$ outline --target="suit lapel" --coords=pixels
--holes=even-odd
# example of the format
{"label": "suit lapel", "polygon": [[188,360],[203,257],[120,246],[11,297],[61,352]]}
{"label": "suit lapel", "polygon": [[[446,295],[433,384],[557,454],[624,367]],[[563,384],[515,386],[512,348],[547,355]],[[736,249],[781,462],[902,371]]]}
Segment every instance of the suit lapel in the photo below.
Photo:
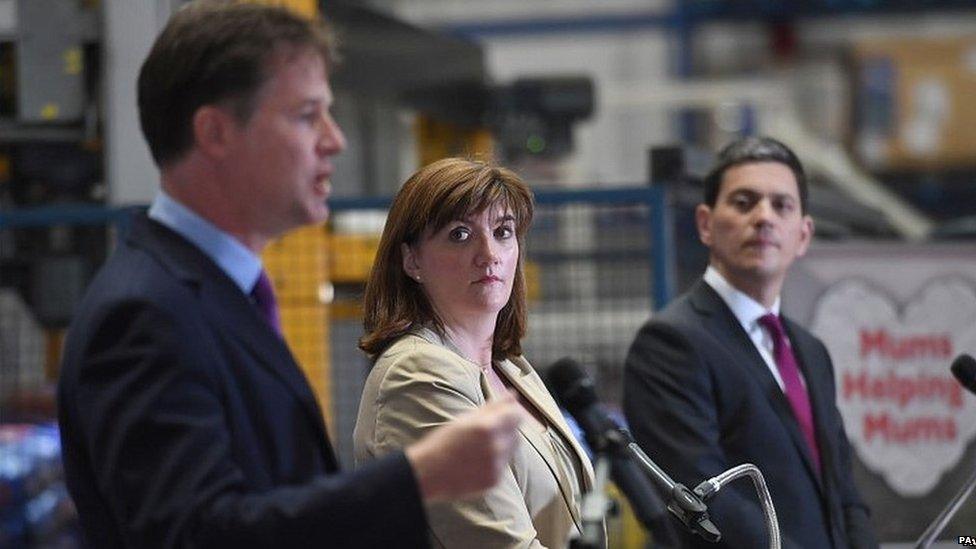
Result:
{"label": "suit lapel", "polygon": [[583,488],[588,490],[593,481],[593,470],[585,452],[575,436],[570,430],[561,412],[553,399],[540,382],[535,382],[529,378],[534,378],[534,370],[524,358],[517,357],[509,361],[502,362],[500,370],[505,377],[534,405],[547,420],[551,427],[555,429],[568,443],[579,460],[583,469]]}
{"label": "suit lapel", "polygon": [[[558,408],[548,395],[543,393],[530,378],[533,371],[524,359],[516,358],[511,361],[507,360],[500,363],[498,370],[509,382],[546,420],[549,427],[556,430],[570,446],[582,468],[581,491],[588,491],[593,483],[593,472],[586,455],[566,425]],[[557,482],[569,509],[578,528],[582,529],[582,522],[577,509],[573,502],[572,488],[566,483],[570,480],[558,473],[558,464],[546,459],[555,451],[547,447],[549,443],[544,440],[545,434],[539,433],[523,422],[519,430],[545,462]]]}
{"label": "suit lapel", "polygon": [[[518,357],[498,363],[500,375],[542,415],[550,427],[557,430],[573,451],[582,469],[581,488],[584,492],[591,489],[594,481],[594,473],[588,457],[566,424],[559,409],[540,380],[536,381],[534,370],[523,357]],[[546,458],[552,454],[541,434],[532,430],[530,426],[523,423],[519,428],[520,433],[540,456],[556,480],[574,520],[579,528],[583,529],[577,506],[573,504],[572,491],[566,480],[558,472],[556,464]],[[411,333],[429,342],[446,348],[463,358],[459,349],[449,340],[428,327],[414,327]],[[481,376],[481,386],[484,395],[493,396],[490,384],[482,371]]]}
{"label": "suit lapel", "polygon": [[142,215],[135,219],[128,240],[130,245],[143,249],[152,255],[181,281],[191,286],[199,296],[209,322],[222,335],[248,351],[254,358],[256,363],[280,380],[302,404],[315,431],[320,434],[321,445],[326,455],[335,462],[334,453],[328,441],[321,412],[307,381],[285,343],[265,321],[236,284],[207,256],[176,233]]}
{"label": "suit lapel", "polygon": [[213,280],[201,286],[200,294],[211,324],[217,327],[223,335],[248,351],[254,358],[256,363],[284,383],[302,404],[310,420],[324,437],[323,420],[316,400],[302,371],[285,343],[260,315],[258,311],[230,280]]}
{"label": "suit lapel", "polygon": [[[702,321],[708,330],[712,334],[727,348],[729,357],[743,357],[738,362],[751,374],[751,378],[760,386],[768,401],[790,436],[809,473],[817,482],[818,487],[822,489],[820,475],[815,471],[812,456],[788,400],[752,340],[722,298],[705,281],[699,280],[692,292],[692,306],[702,317]],[[816,391],[808,388],[812,399]],[[817,422],[818,430],[818,441],[823,438],[819,434],[819,422]],[[805,378],[810,378],[804,370]],[[792,337],[791,344],[795,344]],[[798,361],[802,362],[798,355]]]}

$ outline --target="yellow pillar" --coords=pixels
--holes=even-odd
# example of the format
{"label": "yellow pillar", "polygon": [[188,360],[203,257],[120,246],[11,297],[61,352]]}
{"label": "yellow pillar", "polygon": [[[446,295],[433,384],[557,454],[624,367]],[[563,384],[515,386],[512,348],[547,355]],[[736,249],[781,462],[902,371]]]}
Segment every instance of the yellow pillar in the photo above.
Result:
{"label": "yellow pillar", "polygon": [[442,158],[453,156],[490,158],[493,153],[493,143],[490,131],[484,128],[472,128],[462,127],[450,122],[441,121],[421,114],[418,118],[416,129],[420,165],[423,166]]}
{"label": "yellow pillar", "polygon": [[317,0],[245,0],[250,2],[260,4],[285,7],[290,9],[295,12],[311,18],[319,16],[318,8],[318,4]]}

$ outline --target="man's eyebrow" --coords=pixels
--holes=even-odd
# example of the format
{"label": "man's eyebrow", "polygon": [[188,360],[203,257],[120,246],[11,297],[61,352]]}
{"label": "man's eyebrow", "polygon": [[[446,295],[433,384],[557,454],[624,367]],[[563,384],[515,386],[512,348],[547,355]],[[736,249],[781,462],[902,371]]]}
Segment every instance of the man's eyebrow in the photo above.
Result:
{"label": "man's eyebrow", "polygon": [[313,97],[307,97],[296,103],[300,108],[313,107],[322,107],[329,108],[330,104],[323,98]]}
{"label": "man's eyebrow", "polygon": [[[766,194],[754,189],[748,188],[741,188],[733,190],[729,194],[730,197],[738,195],[747,195],[751,197],[762,196]],[[772,198],[777,199],[795,200],[798,198],[787,192],[775,192],[767,194]]]}
{"label": "man's eyebrow", "polygon": [[732,191],[729,194],[730,197],[740,195],[758,196],[762,194],[758,191],[754,189],[748,188],[740,188]]}

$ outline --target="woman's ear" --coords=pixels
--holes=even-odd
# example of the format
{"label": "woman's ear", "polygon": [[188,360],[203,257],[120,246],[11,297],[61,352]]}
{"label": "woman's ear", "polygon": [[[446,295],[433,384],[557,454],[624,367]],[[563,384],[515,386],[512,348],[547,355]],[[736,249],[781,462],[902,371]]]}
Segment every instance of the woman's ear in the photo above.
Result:
{"label": "woman's ear", "polygon": [[403,258],[403,268],[408,277],[418,282],[422,282],[421,270],[419,266],[415,252],[412,247],[405,243],[401,243],[401,254]]}

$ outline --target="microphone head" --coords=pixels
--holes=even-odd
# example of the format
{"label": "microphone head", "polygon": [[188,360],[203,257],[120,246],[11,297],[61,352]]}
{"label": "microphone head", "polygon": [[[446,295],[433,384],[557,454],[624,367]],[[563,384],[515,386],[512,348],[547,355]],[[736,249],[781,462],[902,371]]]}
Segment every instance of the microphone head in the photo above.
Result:
{"label": "microphone head", "polygon": [[565,356],[550,366],[545,374],[551,390],[559,403],[574,416],[597,403],[596,393],[591,379],[576,361]]}
{"label": "microphone head", "polygon": [[951,371],[958,381],[971,392],[976,393],[976,360],[970,354],[960,354],[953,362],[951,366]]}

